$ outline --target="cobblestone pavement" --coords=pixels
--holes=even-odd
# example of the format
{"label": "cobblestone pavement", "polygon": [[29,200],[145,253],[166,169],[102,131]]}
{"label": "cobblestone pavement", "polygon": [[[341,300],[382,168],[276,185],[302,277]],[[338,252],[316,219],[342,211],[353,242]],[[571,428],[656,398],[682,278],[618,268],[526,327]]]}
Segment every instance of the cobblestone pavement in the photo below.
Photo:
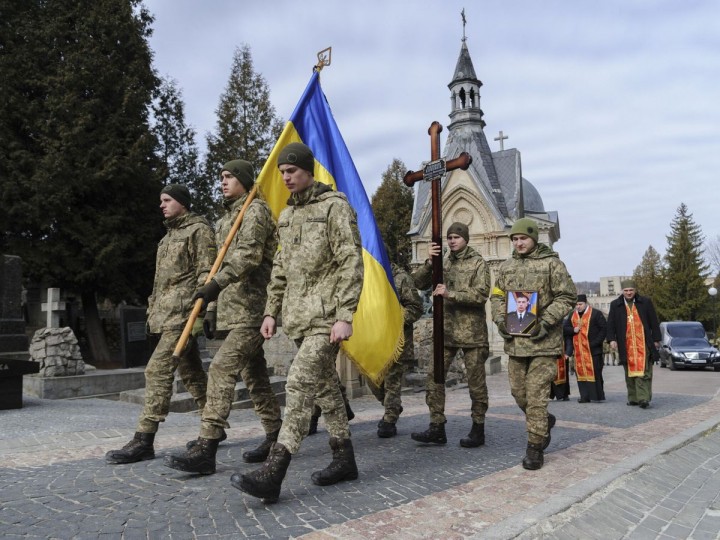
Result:
{"label": "cobblestone pavement", "polygon": [[162,455],[181,450],[185,442],[196,437],[200,419],[196,413],[171,414],[156,438],[157,459],[130,465],[107,466],[102,458],[106,451],[123,446],[132,435],[140,406],[96,399],[65,401],[26,399],[24,409],[0,412],[0,537],[5,538],[318,538],[613,538],[717,538],[720,516],[717,494],[720,490],[720,435],[712,429],[720,423],[718,389],[720,374],[709,372],[672,372],[656,369],[653,405],[647,410],[626,406],[622,367],[605,368],[607,403],[578,404],[575,384],[571,401],[550,403],[550,410],[559,418],[541,471],[525,471],[520,465],[525,446],[524,420],[509,394],[506,372],[489,377],[490,403],[486,426],[487,444],[479,449],[462,449],[458,443],[471,426],[467,388],[462,386],[447,391],[448,444],[442,447],[418,445],[408,435],[427,426],[428,416],[422,392],[403,396],[405,411],[398,424],[398,437],[378,440],[374,432],[382,410],[372,396],[352,400],[357,417],[351,423],[360,479],[327,487],[313,486],[309,475],[331,461],[325,429],[304,441],[299,453],[294,456],[278,504],[267,505],[230,487],[229,478],[234,471],[250,471],[258,466],[242,463],[241,453],[259,443],[264,434],[252,411],[232,410],[228,441],[220,446],[216,475],[195,477],[162,466]]}

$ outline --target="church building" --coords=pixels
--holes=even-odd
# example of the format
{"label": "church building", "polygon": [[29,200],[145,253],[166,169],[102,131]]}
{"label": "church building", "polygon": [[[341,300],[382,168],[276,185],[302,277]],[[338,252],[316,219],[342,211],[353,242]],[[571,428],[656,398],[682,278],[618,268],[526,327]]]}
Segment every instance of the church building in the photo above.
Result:
{"label": "church building", "polygon": [[[448,86],[450,91],[450,124],[442,131],[448,133],[442,157],[447,161],[466,151],[472,158],[472,163],[466,171],[458,169],[447,172],[441,181],[442,219],[442,234],[444,238],[447,227],[454,222],[463,222],[469,227],[469,243],[489,264],[493,283],[498,264],[510,256],[513,248],[508,234],[514,221],[522,217],[530,217],[539,224],[539,241],[551,246],[560,238],[558,212],[546,210],[539,192],[523,175],[520,152],[515,148],[504,149],[502,130],[496,140],[500,141],[500,150],[495,152],[490,149],[484,130],[486,124],[483,118],[480,90],[483,84],[477,77],[464,36],[460,52],[452,79]],[[409,235],[412,245],[411,265],[417,265],[426,260],[432,232],[431,183],[422,181],[415,184],[414,205]],[[487,306],[490,335],[496,337],[493,349],[497,350],[501,344],[490,318]]]}

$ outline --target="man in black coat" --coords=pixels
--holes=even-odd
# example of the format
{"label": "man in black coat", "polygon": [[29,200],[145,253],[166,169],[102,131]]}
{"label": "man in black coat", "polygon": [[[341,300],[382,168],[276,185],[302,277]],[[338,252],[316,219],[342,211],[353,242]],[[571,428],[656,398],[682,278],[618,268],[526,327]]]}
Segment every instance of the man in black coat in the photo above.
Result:
{"label": "man in black coat", "polygon": [[628,398],[627,406],[639,405],[642,409],[648,407],[652,397],[652,365],[658,354],[657,349],[660,345],[661,337],[658,318],[653,303],[649,298],[638,295],[634,280],[626,280],[621,283],[623,294],[611,302],[608,319],[607,339],[612,349],[619,351],[620,363],[624,367]]}
{"label": "man in black coat", "polygon": [[563,325],[564,335],[572,341],[572,348],[575,358],[575,370],[577,377],[580,396],[578,403],[586,403],[605,400],[604,387],[604,382],[602,374],[603,366],[603,343],[606,337],[607,325],[605,317],[600,310],[594,309],[587,304],[587,298],[584,293],[577,296],[576,309],[568,316]]}

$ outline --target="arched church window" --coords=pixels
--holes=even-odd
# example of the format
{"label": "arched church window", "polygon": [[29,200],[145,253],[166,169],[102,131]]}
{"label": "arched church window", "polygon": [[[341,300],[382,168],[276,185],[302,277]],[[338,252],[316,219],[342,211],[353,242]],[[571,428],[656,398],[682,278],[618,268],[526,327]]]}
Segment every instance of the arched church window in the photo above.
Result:
{"label": "arched church window", "polygon": [[472,108],[476,107],[475,101],[476,95],[474,89],[471,89],[470,92],[470,107]]}
{"label": "arched church window", "polygon": [[466,94],[464,88],[462,88],[459,93],[461,104],[461,108],[466,108]]}

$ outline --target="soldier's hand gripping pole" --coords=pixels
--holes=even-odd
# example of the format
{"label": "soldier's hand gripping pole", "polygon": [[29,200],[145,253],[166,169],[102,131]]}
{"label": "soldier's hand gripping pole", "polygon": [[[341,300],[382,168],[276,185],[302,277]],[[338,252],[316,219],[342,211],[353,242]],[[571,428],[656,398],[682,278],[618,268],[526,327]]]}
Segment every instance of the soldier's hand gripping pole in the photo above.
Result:
{"label": "soldier's hand gripping pole", "polygon": [[[443,127],[435,120],[429,127],[428,132],[431,138],[431,160],[422,171],[408,171],[403,180],[406,185],[410,187],[416,182],[422,180],[431,181],[432,241],[442,248],[442,228],[441,191],[440,181],[445,173],[456,169],[467,170],[472,162],[472,158],[467,152],[463,152],[457,157],[448,161],[440,159],[440,133]],[[433,295],[433,377],[436,384],[445,384],[444,353],[444,310],[443,297]],[[443,282],[443,265],[441,248],[440,254],[432,257],[432,290],[434,291],[437,285]]]}
{"label": "soldier's hand gripping pole", "polygon": [[[218,253],[215,261],[205,281],[206,285],[216,275],[239,228],[242,222],[247,209],[257,193],[258,186],[256,183],[249,193],[240,211],[221,248]],[[193,326],[203,307],[203,298],[197,298],[187,322],[173,352],[173,357],[179,358],[187,345]]]}

